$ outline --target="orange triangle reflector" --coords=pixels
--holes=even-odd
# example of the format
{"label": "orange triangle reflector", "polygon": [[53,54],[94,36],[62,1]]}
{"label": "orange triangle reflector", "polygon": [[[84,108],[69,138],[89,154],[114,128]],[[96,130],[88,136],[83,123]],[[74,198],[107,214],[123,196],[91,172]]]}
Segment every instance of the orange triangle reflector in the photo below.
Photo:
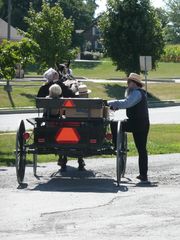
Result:
{"label": "orange triangle reflector", "polygon": [[75,105],[73,100],[65,100],[63,104],[64,107],[74,107]]}
{"label": "orange triangle reflector", "polygon": [[60,144],[69,144],[67,143],[73,144],[77,144],[80,140],[80,136],[78,132],[75,128],[68,128],[64,127],[66,128],[61,128],[57,133],[57,134],[55,138],[56,142]]}

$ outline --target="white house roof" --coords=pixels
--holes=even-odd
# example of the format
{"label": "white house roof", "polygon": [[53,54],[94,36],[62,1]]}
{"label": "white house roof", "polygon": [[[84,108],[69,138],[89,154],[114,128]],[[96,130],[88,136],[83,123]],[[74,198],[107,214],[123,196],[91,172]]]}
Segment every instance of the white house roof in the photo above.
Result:
{"label": "white house roof", "polygon": [[[2,19],[0,17],[0,40],[5,39],[7,39],[8,33],[8,23]],[[19,34],[17,30],[13,27],[11,25],[10,30],[10,40],[18,41],[22,39],[23,37],[23,36]]]}

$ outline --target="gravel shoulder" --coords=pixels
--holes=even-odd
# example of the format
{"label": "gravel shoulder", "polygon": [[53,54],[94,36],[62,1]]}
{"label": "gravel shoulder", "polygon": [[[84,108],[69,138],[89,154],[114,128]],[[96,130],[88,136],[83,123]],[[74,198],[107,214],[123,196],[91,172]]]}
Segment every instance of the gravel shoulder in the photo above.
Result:
{"label": "gravel shoulder", "polygon": [[149,176],[150,184],[140,184],[136,177],[138,173],[137,162],[137,157],[129,157],[126,177],[122,179],[121,185],[116,187],[115,158],[101,159],[86,159],[86,171],[80,173],[77,169],[77,161],[68,161],[68,172],[61,174],[56,163],[42,164],[38,165],[38,179],[33,176],[32,166],[26,166],[25,184],[20,188],[17,183],[15,171],[15,167],[0,167],[0,239],[5,240],[37,239],[41,240],[58,239],[69,240],[78,239],[82,240],[97,239],[105,240],[128,239],[179,239],[180,231],[180,166],[180,154],[171,154],[169,155],[163,155],[149,156]]}

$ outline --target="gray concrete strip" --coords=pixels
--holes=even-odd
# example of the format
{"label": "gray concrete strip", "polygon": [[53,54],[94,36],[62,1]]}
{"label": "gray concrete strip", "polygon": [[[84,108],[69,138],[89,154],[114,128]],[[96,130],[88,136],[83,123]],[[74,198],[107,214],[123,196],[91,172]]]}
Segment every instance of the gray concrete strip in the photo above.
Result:
{"label": "gray concrete strip", "polygon": [[150,239],[157,240],[161,239],[166,240],[178,240],[180,233],[180,203],[179,199],[180,193],[180,154],[171,154],[167,155],[155,155],[149,156],[149,184],[141,184],[136,178],[138,171],[137,157],[129,157],[127,164],[127,172],[119,187],[116,186],[116,181],[115,158],[103,159],[86,159],[86,172],[79,172],[77,169],[77,160],[68,161],[68,172],[61,174],[56,163],[48,163],[38,164],[38,178],[35,178],[32,173],[32,168],[29,164],[26,169],[25,183],[21,188],[17,185],[14,167],[0,167],[0,202],[2,207],[0,209],[0,236],[2,240],[30,240],[34,239],[45,240],[53,239],[74,240],[90,240],[94,239],[109,240],[109,239],[116,240],[122,239],[129,240],[139,240]]}

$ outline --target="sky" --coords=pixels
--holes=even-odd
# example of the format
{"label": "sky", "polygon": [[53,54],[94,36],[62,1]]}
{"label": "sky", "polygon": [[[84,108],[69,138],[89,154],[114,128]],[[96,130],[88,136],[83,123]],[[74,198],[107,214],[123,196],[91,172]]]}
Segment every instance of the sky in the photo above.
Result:
{"label": "sky", "polygon": [[[96,2],[99,6],[99,7],[96,11],[96,16],[100,13],[106,10],[106,0],[96,0]],[[152,3],[154,7],[163,7],[165,4],[163,0],[151,0]]]}

